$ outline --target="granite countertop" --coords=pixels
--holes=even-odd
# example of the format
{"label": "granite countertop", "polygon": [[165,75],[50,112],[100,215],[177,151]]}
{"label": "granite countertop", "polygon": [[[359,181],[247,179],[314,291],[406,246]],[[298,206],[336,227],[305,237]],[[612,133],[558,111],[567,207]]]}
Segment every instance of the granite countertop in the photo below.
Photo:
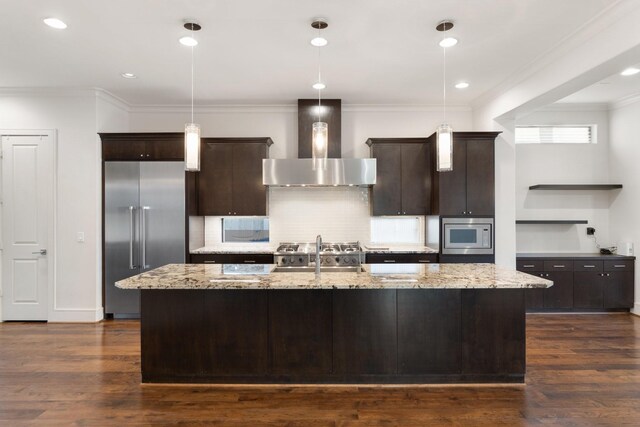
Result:
{"label": "granite countertop", "polygon": [[318,281],[313,273],[295,273],[271,272],[275,265],[217,264],[170,264],[115,283],[121,289],[413,289],[501,289],[546,288],[552,286],[553,282],[542,278],[513,270],[505,269],[492,264],[427,264],[364,265],[366,272],[353,273],[322,272],[321,277]]}
{"label": "granite countertop", "polygon": [[382,254],[393,253],[404,253],[421,254],[425,253],[430,254],[437,254],[439,250],[431,248],[427,246],[418,245],[384,244],[369,244],[367,245],[363,245],[363,249],[365,253],[371,253],[373,254],[378,253]]}
{"label": "granite countertop", "polygon": [[277,248],[277,244],[269,243],[228,243],[212,246],[207,246],[196,249],[190,250],[190,254],[235,254],[239,253],[256,254],[273,254]]}
{"label": "granite countertop", "polygon": [[605,255],[598,253],[517,253],[515,258],[525,258],[529,259],[538,258],[575,258],[596,259],[600,259],[604,260],[609,259],[635,259],[635,256],[619,255],[620,254]]}
{"label": "granite countertop", "polygon": [[[279,244],[267,243],[240,244],[234,243],[229,243],[212,246],[207,246],[191,250],[190,251],[191,254],[235,254],[239,253],[256,254],[273,254],[276,250]],[[383,254],[390,253],[415,253],[419,254],[426,253],[433,253],[437,254],[438,250],[427,246],[415,245],[401,245],[374,244],[370,245],[363,245],[363,251],[366,253],[379,253]]]}

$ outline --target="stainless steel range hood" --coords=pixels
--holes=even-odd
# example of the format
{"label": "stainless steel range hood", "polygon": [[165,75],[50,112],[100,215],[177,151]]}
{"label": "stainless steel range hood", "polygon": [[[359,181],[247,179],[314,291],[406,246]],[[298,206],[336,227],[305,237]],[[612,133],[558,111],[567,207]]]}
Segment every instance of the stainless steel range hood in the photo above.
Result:
{"label": "stainless steel range hood", "polygon": [[369,186],[376,184],[376,159],[370,158],[360,159],[352,158],[346,159],[341,157],[341,103],[340,99],[332,100],[323,100],[323,108],[320,112],[323,121],[328,122],[329,126],[329,157],[325,162],[325,167],[314,167],[314,162],[311,158],[311,129],[313,122],[318,121],[318,109],[317,100],[311,100],[299,99],[298,104],[298,155],[299,159],[263,159],[263,185],[270,186]]}
{"label": "stainless steel range hood", "polygon": [[269,186],[369,186],[376,183],[376,159],[340,159],[326,159],[326,168],[318,167],[314,168],[314,161],[310,159],[263,159],[263,184]]}

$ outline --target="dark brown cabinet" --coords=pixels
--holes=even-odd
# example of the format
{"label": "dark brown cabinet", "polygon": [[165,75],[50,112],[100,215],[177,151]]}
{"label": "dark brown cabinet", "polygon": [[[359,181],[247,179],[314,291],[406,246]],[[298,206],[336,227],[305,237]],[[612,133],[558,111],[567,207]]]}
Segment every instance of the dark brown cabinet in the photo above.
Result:
{"label": "dark brown cabinet", "polygon": [[495,166],[494,143],[499,132],[454,132],[453,145],[453,171],[437,172],[435,164],[436,148],[436,138],[435,134],[429,138],[434,161],[432,169],[433,171],[432,214],[437,214],[443,216],[492,216],[495,212]]}
{"label": "dark brown cabinet", "polygon": [[619,310],[633,308],[634,300],[634,257],[613,256],[573,257],[569,256],[562,258],[543,258],[533,259],[526,257],[517,259],[517,270],[554,281],[554,285],[550,288],[544,289],[526,289],[526,308],[531,311],[559,310],[578,311]]}
{"label": "dark brown cabinet", "polygon": [[222,254],[190,254],[190,263],[195,264],[274,264],[274,258],[273,254],[261,253],[226,253]]}
{"label": "dark brown cabinet", "polygon": [[375,264],[396,263],[400,264],[405,263],[405,264],[422,263],[438,263],[438,253],[403,253],[391,252],[389,253],[367,253],[365,256],[365,263],[370,264]]}
{"label": "dark brown cabinet", "polygon": [[184,160],[184,133],[100,133],[102,144],[102,153],[104,161],[180,161]]}
{"label": "dark brown cabinet", "polygon": [[197,177],[198,196],[197,207],[198,215],[205,216],[253,215],[264,216],[267,212],[267,190],[262,181],[262,160],[268,157],[268,148],[273,142],[268,138],[202,138],[201,169]]}
{"label": "dark brown cabinet", "polygon": [[430,210],[431,172],[431,153],[426,139],[412,138],[377,138],[368,140],[367,144],[371,147],[371,156],[377,160],[377,171],[376,184],[371,188],[372,210],[372,215],[427,215]]}

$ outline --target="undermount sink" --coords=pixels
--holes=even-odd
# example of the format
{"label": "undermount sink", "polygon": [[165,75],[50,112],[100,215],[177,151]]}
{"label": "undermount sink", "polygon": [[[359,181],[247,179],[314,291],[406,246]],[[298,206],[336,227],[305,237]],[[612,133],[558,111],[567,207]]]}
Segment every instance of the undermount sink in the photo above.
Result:
{"label": "undermount sink", "polygon": [[[327,266],[320,269],[321,273],[330,272],[338,273],[353,272],[365,272],[364,268],[360,266]],[[315,267],[311,266],[285,267],[278,266],[271,271],[275,273],[284,272],[293,273],[298,272],[315,273]]]}

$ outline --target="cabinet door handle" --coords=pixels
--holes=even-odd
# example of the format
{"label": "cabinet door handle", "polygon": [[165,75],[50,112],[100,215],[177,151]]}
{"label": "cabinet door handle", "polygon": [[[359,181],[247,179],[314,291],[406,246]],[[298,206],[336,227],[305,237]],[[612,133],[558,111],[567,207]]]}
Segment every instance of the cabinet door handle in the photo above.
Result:
{"label": "cabinet door handle", "polygon": [[468,211],[468,214],[472,214],[472,211]]}
{"label": "cabinet door handle", "polygon": [[563,268],[566,266],[564,265],[553,265],[553,268]]}
{"label": "cabinet door handle", "polygon": [[419,260],[419,263],[429,263],[432,261],[428,260]]}
{"label": "cabinet door handle", "polygon": [[608,273],[605,275],[608,277],[610,277],[610,274]]}
{"label": "cabinet door handle", "polygon": [[614,265],[614,268],[624,268],[627,266],[625,265]]}
{"label": "cabinet door handle", "polygon": [[254,263],[257,261],[253,260],[244,260],[244,263]]}
{"label": "cabinet door handle", "polygon": [[523,268],[534,268],[535,266],[536,265],[531,265],[527,264],[529,265],[523,265]]}
{"label": "cabinet door handle", "polygon": [[462,213],[463,215],[467,215],[465,214],[468,212],[464,211]]}
{"label": "cabinet door handle", "polygon": [[205,260],[204,263],[207,264],[214,264],[217,262],[215,261],[209,260]]}
{"label": "cabinet door handle", "polygon": [[383,260],[384,263],[395,263],[395,260]]}
{"label": "cabinet door handle", "polygon": [[595,268],[595,265],[583,265],[584,268]]}

